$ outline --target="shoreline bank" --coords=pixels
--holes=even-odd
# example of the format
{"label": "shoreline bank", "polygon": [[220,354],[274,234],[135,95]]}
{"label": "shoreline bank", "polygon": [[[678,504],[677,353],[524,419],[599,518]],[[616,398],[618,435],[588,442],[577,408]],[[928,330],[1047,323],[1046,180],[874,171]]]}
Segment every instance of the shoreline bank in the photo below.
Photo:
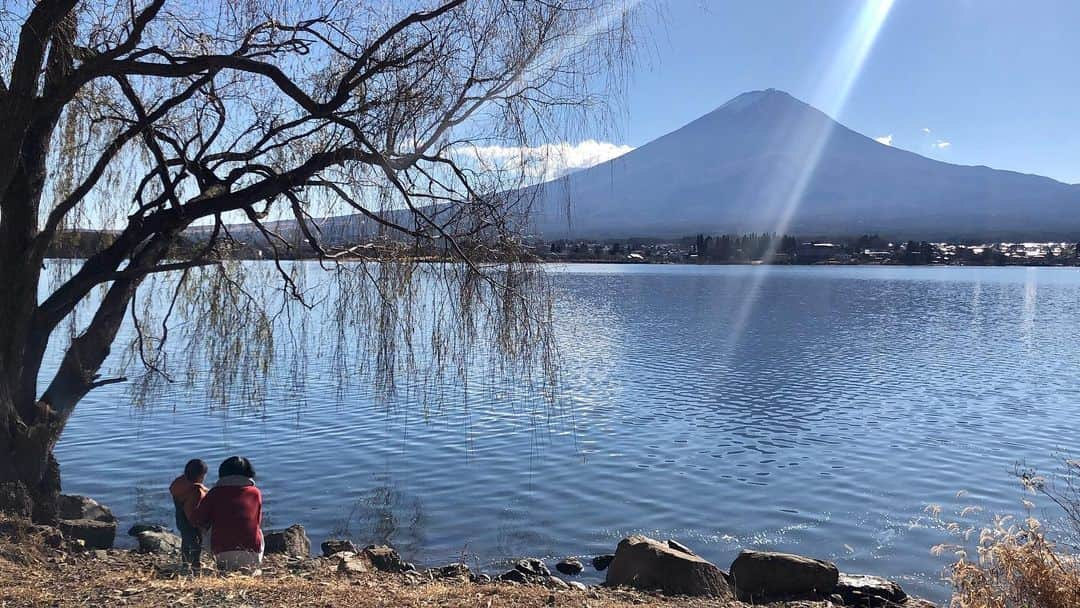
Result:
{"label": "shoreline bank", "polygon": [[[316,552],[302,525],[265,532],[267,557],[259,577],[217,573],[210,556],[204,556],[204,568],[195,574],[179,562],[180,538],[165,526],[137,524],[127,531],[140,545],[134,550],[114,549],[117,522],[107,508],[86,497],[65,497],[68,517],[57,527],[35,525],[23,519],[0,519],[0,588],[6,588],[0,605],[76,604],[74,597],[135,598],[117,603],[132,605],[176,605],[180,596],[198,600],[195,605],[216,606],[233,597],[225,581],[236,581],[259,601],[245,605],[284,606],[308,605],[279,599],[309,593],[312,584],[349,593],[357,587],[379,588],[379,605],[416,604],[426,594],[444,598],[434,605],[473,605],[472,600],[487,598],[486,606],[579,605],[598,607],[631,605],[712,606],[733,607],[766,604],[790,607],[935,608],[932,602],[907,595],[897,583],[871,574],[842,573],[832,562],[792,554],[743,550],[727,570],[722,570],[676,540],[661,541],[641,536],[625,537],[609,555],[566,557],[551,568],[540,558],[523,558],[509,564],[506,571],[493,576],[457,562],[423,570],[403,561],[393,547],[374,545],[358,548],[348,539],[326,539]],[[587,585],[576,580],[589,567],[605,576],[601,585]],[[323,602],[311,605],[334,606],[347,604]]]}

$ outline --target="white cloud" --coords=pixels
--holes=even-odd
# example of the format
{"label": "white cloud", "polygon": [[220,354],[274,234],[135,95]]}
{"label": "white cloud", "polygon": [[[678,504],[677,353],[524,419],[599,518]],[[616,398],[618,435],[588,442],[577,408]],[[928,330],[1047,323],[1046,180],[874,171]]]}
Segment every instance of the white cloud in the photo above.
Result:
{"label": "white cloud", "polygon": [[925,126],[922,130],[922,132],[926,134],[930,134],[931,132],[930,128],[925,128]]}
{"label": "white cloud", "polygon": [[878,142],[884,145],[888,146],[892,146],[893,138],[893,134],[886,135],[874,138]]}
{"label": "white cloud", "polygon": [[519,171],[530,181],[541,181],[554,179],[573,171],[590,167],[625,154],[633,150],[633,146],[617,144],[590,139],[576,143],[562,142],[531,147],[501,146],[496,145],[490,146],[462,147],[458,150],[475,157],[484,168],[515,171]]}
{"label": "white cloud", "polygon": [[945,149],[951,146],[951,142],[944,140],[939,140],[931,145],[938,149]]}

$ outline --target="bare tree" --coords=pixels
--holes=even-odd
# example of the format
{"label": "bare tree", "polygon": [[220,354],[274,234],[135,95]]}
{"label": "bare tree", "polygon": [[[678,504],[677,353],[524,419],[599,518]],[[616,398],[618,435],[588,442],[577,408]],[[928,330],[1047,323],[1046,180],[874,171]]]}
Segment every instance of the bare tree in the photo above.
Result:
{"label": "bare tree", "polygon": [[[134,347],[150,378],[168,376],[161,349],[174,308],[197,312],[193,338],[210,347],[223,386],[264,369],[274,349],[266,346],[270,324],[243,264],[228,262],[228,245],[239,224],[270,253],[282,293],[303,306],[310,305],[292,267],[279,261],[303,249],[340,280],[344,296],[334,317],[344,324],[361,322],[374,329],[377,369],[389,379],[404,360],[395,344],[408,321],[398,308],[414,296],[417,252],[440,252],[436,270],[453,326],[439,325],[427,342],[437,359],[483,334],[509,359],[547,360],[550,355],[549,310],[524,244],[530,201],[512,195],[518,174],[487,167],[468,151],[478,145],[526,146],[595,109],[617,79],[630,35],[631,3],[612,0],[222,1],[2,0],[0,15],[0,508],[53,521],[60,476],[52,451],[75,407],[88,392],[123,378],[102,378],[99,373],[128,314],[139,331]],[[110,238],[78,264],[60,264],[52,281],[43,273],[48,253],[67,230],[90,227],[112,230]],[[376,248],[327,240],[315,218],[343,209],[362,217],[382,239]],[[165,313],[152,326],[136,306],[139,289],[168,272]],[[47,350],[61,349],[60,365],[39,385]],[[366,256],[375,264],[341,263]]]}

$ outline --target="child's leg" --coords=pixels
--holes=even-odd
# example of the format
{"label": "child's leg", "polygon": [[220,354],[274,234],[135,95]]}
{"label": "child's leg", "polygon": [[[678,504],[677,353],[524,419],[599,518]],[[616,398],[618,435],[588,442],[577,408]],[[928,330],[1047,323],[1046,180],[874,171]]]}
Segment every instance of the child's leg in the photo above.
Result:
{"label": "child's leg", "polygon": [[202,530],[196,527],[193,527],[193,537],[191,543],[191,549],[190,562],[193,568],[201,568],[201,557],[203,549],[204,534]]}
{"label": "child's leg", "polygon": [[178,510],[176,520],[181,536],[181,555],[183,562],[197,567],[200,563],[200,557],[202,549],[202,538],[201,531],[190,523],[181,511]]}

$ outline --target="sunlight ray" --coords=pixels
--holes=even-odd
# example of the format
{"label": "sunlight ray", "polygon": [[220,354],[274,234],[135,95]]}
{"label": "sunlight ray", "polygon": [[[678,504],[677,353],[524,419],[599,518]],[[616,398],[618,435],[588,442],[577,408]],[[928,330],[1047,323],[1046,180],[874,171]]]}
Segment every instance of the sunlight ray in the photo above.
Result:
{"label": "sunlight ray", "polygon": [[[854,14],[847,32],[831,56],[829,66],[811,98],[827,114],[833,117],[839,116],[893,6],[895,0],[868,0]],[[779,236],[785,234],[801,203],[832,131],[832,121],[810,121],[798,122],[784,142],[775,142],[798,151],[798,155],[803,159],[793,179],[776,174],[764,188],[762,204],[775,212],[777,219],[772,231]],[[753,275],[738,308],[729,337],[727,352],[731,356],[745,330],[745,325],[754,306],[762,284],[770,272],[770,265],[762,265]],[[764,257],[768,259],[774,256],[779,243],[774,241]]]}

